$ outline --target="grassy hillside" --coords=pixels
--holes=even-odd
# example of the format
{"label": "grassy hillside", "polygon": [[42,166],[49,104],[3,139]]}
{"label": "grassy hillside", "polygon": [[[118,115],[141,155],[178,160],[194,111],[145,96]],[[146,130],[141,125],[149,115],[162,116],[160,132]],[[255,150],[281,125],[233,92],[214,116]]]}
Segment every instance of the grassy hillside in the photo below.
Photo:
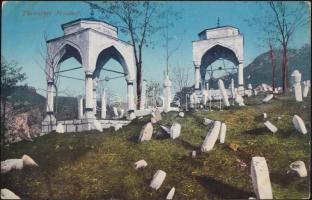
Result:
{"label": "grassy hillside", "polygon": [[[255,195],[252,188],[250,175],[250,162],[252,156],[264,156],[268,163],[274,198],[286,198],[297,199],[309,197],[310,155],[310,131],[305,135],[298,133],[292,125],[292,118],[295,113],[303,118],[309,131],[311,127],[310,117],[311,103],[310,97],[302,103],[296,103],[291,97],[279,97],[273,100],[268,104],[261,104],[261,97],[246,100],[247,107],[241,108],[232,108],[228,110],[208,112],[207,111],[187,112],[184,118],[177,117],[177,113],[169,113],[163,116],[162,125],[169,125],[173,122],[179,122],[182,126],[181,136],[174,140],[164,136],[159,136],[155,133],[151,141],[137,143],[138,138],[141,127],[150,120],[150,116],[139,120],[135,120],[129,125],[116,132],[111,129],[106,129],[101,133],[94,131],[81,133],[59,134],[51,134],[37,138],[32,142],[25,141],[1,148],[1,160],[9,158],[20,157],[24,154],[30,155],[41,166],[37,168],[27,168],[22,171],[13,171],[1,177],[2,187],[7,188],[26,199],[131,199],[164,199],[173,185],[176,189],[175,199],[220,199],[247,198]],[[220,120],[227,124],[227,132],[225,145],[218,142],[210,153],[200,153],[199,149],[209,128],[201,124],[203,117]],[[300,178],[287,175],[290,163],[297,160],[304,160],[308,170],[308,177]],[[168,174],[159,191],[153,191],[149,187],[153,174],[159,169],[164,170]],[[278,132],[273,134],[263,127],[262,112],[267,112],[269,120],[279,128]],[[145,159],[149,165],[144,169],[135,171],[133,163],[141,159]],[[191,150],[196,150],[198,155],[192,159],[190,155]],[[237,159],[246,163],[247,167],[241,168]],[[238,145],[237,152],[229,147],[234,144]],[[154,129],[159,130],[159,125],[154,125]]]}

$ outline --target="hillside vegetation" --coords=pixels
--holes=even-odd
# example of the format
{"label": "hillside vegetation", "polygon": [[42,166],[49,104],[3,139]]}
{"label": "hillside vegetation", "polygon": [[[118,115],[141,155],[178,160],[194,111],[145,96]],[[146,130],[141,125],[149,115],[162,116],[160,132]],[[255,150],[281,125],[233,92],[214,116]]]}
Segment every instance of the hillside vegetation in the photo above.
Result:
{"label": "hillside vegetation", "polygon": [[[32,142],[24,141],[8,146],[1,147],[2,160],[10,158],[20,158],[24,153],[29,155],[41,166],[37,168],[27,168],[20,171],[13,171],[1,177],[2,187],[10,189],[23,198],[30,199],[164,199],[171,188],[176,187],[175,199],[246,199],[251,196],[255,197],[252,187],[250,175],[250,164],[252,156],[264,156],[268,164],[274,197],[283,199],[287,198],[294,199],[309,198],[310,194],[310,150],[311,124],[310,120],[311,100],[309,96],[303,103],[296,103],[293,97],[277,97],[268,104],[261,103],[263,96],[246,99],[247,106],[241,108],[237,107],[222,111],[208,111],[187,112],[184,118],[179,118],[176,113],[163,114],[162,125],[170,125],[174,122],[179,122],[182,127],[181,137],[173,140],[166,136],[154,134],[152,140],[141,143],[137,142],[141,127],[150,120],[150,116],[134,120],[127,126],[116,132],[112,129],[105,129],[102,133],[94,131],[78,133],[57,134],[53,133],[37,138]],[[204,117],[225,122],[227,126],[227,131],[225,144],[221,144],[217,141],[213,150],[207,153],[200,153],[200,147],[210,127],[204,126],[202,122]],[[297,160],[305,161],[309,177],[301,178],[286,174],[290,163]],[[159,191],[152,190],[149,185],[153,175],[159,168],[168,174]],[[303,135],[296,131],[292,124],[292,118],[295,113],[305,121],[309,134]],[[278,132],[273,134],[264,127],[262,115],[263,111],[268,114],[268,119],[279,128]],[[135,170],[133,164],[140,159],[145,159],[149,165],[145,169]],[[195,159],[190,156],[191,150],[197,150],[197,155]],[[156,131],[160,129],[158,124],[153,126]],[[247,163],[246,167],[239,166],[241,162]],[[235,145],[239,146],[237,150],[233,149]]]}

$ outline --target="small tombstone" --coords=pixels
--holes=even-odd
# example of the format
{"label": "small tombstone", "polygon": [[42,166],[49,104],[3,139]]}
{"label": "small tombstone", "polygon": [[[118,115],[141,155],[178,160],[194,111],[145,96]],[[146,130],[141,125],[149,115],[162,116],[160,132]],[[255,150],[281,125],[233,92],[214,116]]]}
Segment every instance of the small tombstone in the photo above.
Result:
{"label": "small tombstone", "polygon": [[219,139],[220,143],[224,143],[226,134],[226,125],[227,124],[223,123],[222,122],[220,130]]}
{"label": "small tombstone", "polygon": [[184,117],[184,112],[179,112],[179,117],[183,117],[182,118]]}
{"label": "small tombstone", "polygon": [[302,161],[296,161],[290,164],[291,171],[296,173],[299,177],[306,177],[307,175],[307,170],[305,166],[305,163]]}
{"label": "small tombstone", "polygon": [[276,126],[273,125],[270,121],[266,121],[265,123],[264,121],[264,124],[270,131],[274,133],[278,131],[276,130],[278,130]]}
{"label": "small tombstone", "polygon": [[218,137],[220,130],[221,126],[221,122],[219,121],[215,121],[214,124],[213,128],[209,131],[205,138],[205,139],[201,147],[201,150],[202,152],[206,152],[210,151],[213,147],[215,143],[218,138]]}
{"label": "small tombstone", "polygon": [[95,119],[93,122],[93,124],[96,130],[97,130],[101,132],[103,131],[103,129],[99,121]]}
{"label": "small tombstone", "polygon": [[122,124],[117,124],[112,127],[114,127],[114,131],[117,131],[122,128]]}
{"label": "small tombstone", "polygon": [[224,85],[223,81],[220,79],[218,81],[218,85],[223,101],[224,105],[227,107],[231,106],[230,105],[229,101],[228,100],[228,96],[226,91]]}
{"label": "small tombstone", "polygon": [[208,125],[214,122],[215,121],[207,118],[204,118],[203,124],[207,126]]}
{"label": "small tombstone", "polygon": [[1,189],[1,199],[22,199],[18,196],[13,192],[8,189],[4,188],[5,189]]}
{"label": "small tombstone", "polygon": [[166,200],[172,200],[175,192],[175,186],[174,188],[173,186],[167,195]]}
{"label": "small tombstone", "polygon": [[59,133],[64,133],[65,131],[64,127],[62,123],[58,123],[58,125],[56,127],[56,132]]}
{"label": "small tombstone", "polygon": [[117,118],[119,117],[118,112],[116,107],[113,107],[113,109],[114,117]]}
{"label": "small tombstone", "polygon": [[252,86],[249,82],[248,87],[249,88],[247,89],[252,90]]}
{"label": "small tombstone", "polygon": [[157,170],[157,171],[154,175],[152,180],[150,184],[150,187],[156,190],[158,190],[161,186],[163,182],[164,181],[166,176],[166,172],[165,172],[161,170]]}
{"label": "small tombstone", "polygon": [[307,97],[308,95],[309,89],[311,85],[310,82],[310,80],[306,80],[308,81],[303,81],[303,92],[302,93],[303,97]]}
{"label": "small tombstone", "polygon": [[294,115],[293,119],[292,121],[295,127],[300,133],[305,134],[307,133],[307,130],[303,120],[297,115]]}
{"label": "small tombstone", "polygon": [[269,94],[261,101],[265,102],[269,102],[273,97],[273,94]]}
{"label": "small tombstone", "polygon": [[294,70],[292,74],[291,75],[293,83],[293,87],[295,98],[297,102],[302,102],[302,97],[301,82],[300,84],[301,80],[301,74],[298,70]]}
{"label": "small tombstone", "polygon": [[267,113],[263,113],[263,118],[266,119],[267,119]]}
{"label": "small tombstone", "polygon": [[144,160],[140,160],[134,163],[135,167],[135,169],[144,168],[147,166],[147,162]]}
{"label": "small tombstone", "polygon": [[156,121],[160,121],[162,119],[160,110],[157,108],[155,112],[155,117]]}
{"label": "small tombstone", "polygon": [[174,139],[180,136],[181,129],[181,125],[178,123],[174,122],[170,129],[170,136],[173,140]]}
{"label": "small tombstone", "polygon": [[120,113],[119,117],[121,118],[124,117],[124,109],[120,109]]}
{"label": "small tombstone", "polygon": [[144,126],[143,127],[140,133],[139,140],[140,142],[145,141],[147,141],[151,139],[153,132],[153,127],[151,123],[150,122],[148,123]]}
{"label": "small tombstone", "polygon": [[240,106],[245,106],[244,101],[244,100],[241,95],[237,94],[236,95],[235,102]]}
{"label": "small tombstone", "polygon": [[254,90],[254,96],[257,96],[258,94],[257,90]]}
{"label": "small tombstone", "polygon": [[271,184],[270,180],[268,167],[266,161],[264,157],[252,157],[251,166],[251,175],[253,188],[256,195],[257,199],[273,199]]}
{"label": "small tombstone", "polygon": [[196,151],[194,149],[191,154],[193,159],[194,158],[196,157]]}

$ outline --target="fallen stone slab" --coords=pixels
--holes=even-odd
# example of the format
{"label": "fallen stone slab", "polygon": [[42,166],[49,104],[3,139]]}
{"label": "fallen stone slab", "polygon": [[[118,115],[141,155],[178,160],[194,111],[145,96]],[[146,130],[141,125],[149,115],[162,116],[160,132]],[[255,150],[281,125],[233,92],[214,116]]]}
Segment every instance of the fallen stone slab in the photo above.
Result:
{"label": "fallen stone slab", "polygon": [[170,136],[173,140],[174,139],[180,136],[181,129],[181,125],[178,123],[174,122],[170,129]]}
{"label": "fallen stone slab", "polygon": [[144,160],[140,160],[134,163],[135,167],[135,169],[144,168],[147,166],[147,162]]}
{"label": "fallen stone slab", "polygon": [[276,130],[278,130],[276,126],[273,125],[270,121],[266,121],[265,123],[264,121],[264,124],[270,131],[274,133],[278,131]]}
{"label": "fallen stone slab", "polygon": [[273,199],[271,184],[270,180],[268,167],[266,161],[264,157],[252,157],[251,166],[251,175],[253,188],[256,195],[257,199]]}
{"label": "fallen stone slab", "polygon": [[56,127],[56,132],[59,133],[64,133],[65,131],[64,127],[62,123],[59,123]]}
{"label": "fallen stone slab", "polygon": [[4,188],[5,189],[1,189],[1,199],[22,199],[18,196],[13,192],[8,189]]}
{"label": "fallen stone slab", "polygon": [[152,180],[150,184],[150,187],[156,190],[158,190],[161,186],[163,182],[164,181],[166,176],[166,172],[165,172],[161,170],[157,170],[157,171],[154,175]]}
{"label": "fallen stone slab", "polygon": [[203,124],[207,126],[208,125],[214,122],[215,121],[207,118],[204,118]]}
{"label": "fallen stone slab", "polygon": [[34,166],[39,167],[39,166],[32,158],[27,155],[23,155],[21,159],[10,159],[3,161],[1,161],[1,174],[4,174],[9,172],[14,169],[18,170],[22,170],[24,166]]}
{"label": "fallen stone slab", "polygon": [[307,175],[307,170],[304,162],[302,161],[296,161],[290,164],[291,171],[296,173],[299,177],[306,177]]}
{"label": "fallen stone slab", "polygon": [[307,134],[307,130],[303,120],[297,115],[294,115],[293,119],[292,121],[295,127],[299,132],[303,134]]}
{"label": "fallen stone slab", "polygon": [[275,96],[272,94],[268,94],[262,101],[267,103],[268,102]]}
{"label": "fallen stone slab", "polygon": [[168,127],[161,125],[160,126],[162,129],[163,130],[168,134],[170,134],[170,129]]}
{"label": "fallen stone slab", "polygon": [[151,139],[152,137],[153,131],[153,127],[151,122],[148,123],[144,126],[143,127],[141,130],[140,134],[139,139],[140,142],[145,141],[147,141]]}
{"label": "fallen stone slab", "polygon": [[213,147],[216,141],[217,141],[221,126],[221,122],[219,121],[215,121],[214,124],[213,129],[212,127],[206,136],[204,141],[201,147],[201,151],[203,152],[207,152],[211,150],[212,150]]}
{"label": "fallen stone slab", "polygon": [[175,187],[172,187],[168,194],[167,195],[166,200],[172,200],[174,196],[175,191]]}
{"label": "fallen stone slab", "polygon": [[222,122],[220,130],[219,139],[220,143],[224,143],[226,134],[226,125],[227,124],[223,123]]}

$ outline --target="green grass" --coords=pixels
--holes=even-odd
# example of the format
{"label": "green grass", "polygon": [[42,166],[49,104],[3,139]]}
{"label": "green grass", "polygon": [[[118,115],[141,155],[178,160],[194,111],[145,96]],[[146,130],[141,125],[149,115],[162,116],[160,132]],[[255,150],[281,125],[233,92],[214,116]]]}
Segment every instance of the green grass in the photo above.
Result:
{"label": "green grass", "polygon": [[[274,198],[286,198],[297,199],[309,197],[310,155],[310,108],[311,98],[305,99],[304,103],[296,103],[291,97],[281,97],[273,100],[268,104],[261,104],[262,96],[246,100],[247,107],[209,112],[205,111],[187,112],[184,118],[179,118],[176,113],[162,114],[163,118],[159,124],[171,125],[174,121],[180,123],[182,127],[181,136],[173,141],[167,137],[158,137],[154,133],[153,140],[137,143],[138,137],[141,127],[149,121],[151,117],[145,117],[140,120],[135,120],[130,124],[116,132],[112,129],[105,129],[103,133],[95,132],[89,132],[65,134],[49,134],[36,139],[32,142],[25,141],[1,148],[2,153],[1,160],[9,158],[19,158],[24,154],[30,155],[41,166],[37,168],[26,168],[21,171],[13,171],[1,177],[2,188],[8,188],[23,198],[28,199],[108,199],[112,198],[123,199],[164,199],[171,188],[176,187],[175,199],[212,199],[247,198],[255,195],[252,188],[250,175],[250,162],[252,156],[264,156],[268,163]],[[227,127],[226,144],[216,143],[214,149],[207,153],[199,153],[200,147],[210,127],[204,126],[202,122],[203,117],[220,120],[226,123]],[[308,177],[300,178],[287,175],[290,163],[297,160],[303,160],[308,168]],[[165,171],[167,176],[159,191],[150,190],[149,185],[153,175],[158,169]],[[303,135],[296,131],[292,124],[292,116],[297,114],[304,119],[309,134]],[[278,132],[273,134],[263,127],[262,112],[267,112],[269,120],[279,128]],[[148,164],[146,168],[135,171],[133,163],[144,158]],[[243,160],[247,164],[247,168],[240,168],[237,159]],[[190,154],[191,150],[197,150],[197,158],[191,158]],[[230,144],[236,144],[240,147],[235,151],[229,148]],[[153,125],[156,131],[160,129],[159,125]],[[276,119],[279,115],[282,119]]]}

